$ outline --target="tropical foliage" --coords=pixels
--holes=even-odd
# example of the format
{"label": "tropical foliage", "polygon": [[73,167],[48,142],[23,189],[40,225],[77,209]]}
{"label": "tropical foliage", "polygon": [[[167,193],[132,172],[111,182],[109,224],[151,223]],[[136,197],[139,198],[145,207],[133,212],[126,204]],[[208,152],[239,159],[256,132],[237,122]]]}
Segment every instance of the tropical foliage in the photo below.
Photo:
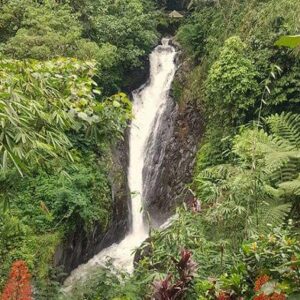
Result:
{"label": "tropical foliage", "polygon": [[82,38],[82,26],[76,15],[72,15],[71,7],[66,4],[62,5],[53,0],[47,1],[42,5],[35,1],[29,1],[14,1],[13,3],[9,1],[2,7],[3,30],[7,30],[8,27],[13,27],[15,30],[7,40],[3,46],[3,53],[11,57],[20,59],[24,58],[47,59],[62,56],[67,56],[76,57],[84,59],[93,59],[99,50],[98,46],[94,43]]}
{"label": "tropical foliage", "polygon": [[[65,236],[81,225],[88,233],[97,222],[100,230],[105,231],[110,224],[112,211],[111,184],[107,174],[111,163],[110,145],[121,137],[131,115],[131,104],[125,94],[120,93],[105,99],[96,100],[95,95],[100,94],[93,79],[96,70],[95,63],[83,62],[73,59],[61,58],[44,62],[29,60],[2,60],[1,77],[1,123],[2,127],[1,140],[1,177],[0,254],[1,271],[0,284],[3,284],[11,263],[17,259],[25,259],[32,272],[34,281],[40,281],[35,285],[44,284],[51,271],[51,262],[56,248]],[[45,290],[51,290],[46,283]]]}
{"label": "tropical foliage", "polygon": [[[172,89],[180,111],[185,105],[201,111],[206,126],[197,156],[193,179],[187,188],[193,199],[176,208],[168,226],[162,229],[151,229],[149,238],[136,250],[135,271],[130,275],[114,269],[110,264],[90,275],[86,282],[75,285],[70,299],[101,299],[130,300],[145,299],[168,300],[186,299],[193,300],[291,300],[300,298],[300,253],[299,230],[300,206],[300,61],[299,52],[300,8],[298,0],[223,0],[217,1],[195,0],[191,1],[95,0],[58,1],[50,0],[1,0],[0,5],[0,268],[0,283],[1,299],[65,299],[60,293],[61,270],[53,267],[53,257],[66,239],[79,229],[84,236],[94,236],[96,230],[103,235],[110,226],[116,211],[114,184],[122,185],[123,175],[115,171],[114,151],[121,140],[132,116],[130,99],[120,90],[134,88],[146,64],[147,56],[158,40],[157,28],[167,33],[178,29],[175,40],[181,44],[183,65]],[[185,19],[173,24],[158,8],[184,10]]]}
{"label": "tropical foliage", "polygon": [[76,62],[76,60],[60,60],[45,62],[5,60],[1,61],[1,123],[2,127],[1,144],[1,163],[2,170],[7,169],[12,162],[21,173],[22,163],[36,161],[49,156],[55,157],[59,154],[67,156],[71,144],[66,135],[67,130],[83,127],[86,120],[82,119],[82,115],[89,112],[91,120],[87,125],[97,122],[97,118],[93,115],[95,103],[91,91],[93,83],[91,78],[95,69],[93,64]]}
{"label": "tropical foliage", "polygon": [[[61,271],[52,269],[53,257],[58,245],[63,243],[66,237],[79,228],[90,234],[97,225],[100,232],[105,232],[112,222],[113,206],[112,182],[117,178],[111,178],[113,166],[112,149],[123,136],[127,123],[132,116],[130,99],[119,88],[125,80],[124,74],[141,65],[143,56],[148,54],[157,37],[155,13],[152,6],[141,1],[123,3],[119,2],[112,8],[111,2],[52,1],[13,0],[0,2],[0,112],[1,116],[0,171],[1,198],[0,209],[0,291],[4,288],[12,264],[19,260],[26,262],[32,276],[34,298],[39,299],[57,299],[57,281]],[[108,22],[111,27],[110,31],[105,31],[102,22]],[[112,37],[117,31],[121,34],[116,40]],[[130,32],[137,34],[129,40]],[[81,11],[81,3],[87,10]],[[99,19],[101,8],[103,20]],[[128,34],[124,33],[125,23]],[[97,14],[99,20],[93,20]]]}
{"label": "tropical foliage", "polygon": [[2,1],[0,8],[0,51],[7,57],[20,59],[31,58],[46,60],[62,56],[73,57],[83,60],[95,59],[99,65],[96,81],[105,88],[104,93],[108,95],[120,90],[120,86],[131,85],[124,76],[129,73],[132,69],[141,68],[145,56],[157,41],[156,22],[156,13],[150,2],[138,0],[130,1],[92,1],[88,0],[80,1],[63,1],[47,0],[43,1],[25,0],[15,0],[11,1]]}
{"label": "tropical foliage", "polygon": [[[187,187],[193,192],[197,210],[188,203],[182,208],[178,208],[168,228],[151,231],[150,237],[137,252],[136,257],[138,261],[134,274],[129,277],[123,274],[121,280],[108,278],[98,273],[98,279],[87,284],[94,300],[100,295],[109,299],[254,299],[297,299],[299,295],[299,199],[299,98],[299,58],[287,48],[298,38],[292,36],[298,33],[300,24],[296,16],[299,11],[299,6],[296,0],[284,1],[193,1],[189,3],[190,15],[177,33],[177,38],[183,47],[185,57],[191,66],[182,83],[174,85],[176,99],[180,105],[191,102],[201,108],[206,121],[206,132],[198,154],[193,182]],[[185,287],[184,280],[177,281],[178,272],[176,263],[179,251],[188,249],[199,268]],[[83,297],[83,287],[76,287],[78,300]],[[104,285],[118,287],[106,293]],[[161,1],[161,5],[168,7],[168,1]],[[85,295],[90,293],[85,289]]]}
{"label": "tropical foliage", "polygon": [[208,113],[215,123],[219,120],[222,120],[223,124],[228,126],[228,124],[224,124],[224,120],[230,122],[231,126],[237,125],[244,121],[246,113],[250,111],[254,105],[255,99],[259,93],[259,86],[256,80],[257,72],[253,63],[246,55],[246,44],[242,42],[239,37],[232,37],[226,40],[224,47],[221,50],[218,60],[213,64],[209,72],[206,84],[206,89],[208,105]]}

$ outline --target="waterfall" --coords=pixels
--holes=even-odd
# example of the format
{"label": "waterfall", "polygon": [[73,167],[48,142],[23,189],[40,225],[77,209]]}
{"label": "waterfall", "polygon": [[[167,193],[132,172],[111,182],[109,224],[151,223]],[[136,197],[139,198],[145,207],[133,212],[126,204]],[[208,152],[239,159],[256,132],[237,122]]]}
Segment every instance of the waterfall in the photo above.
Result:
{"label": "waterfall", "polygon": [[108,259],[117,268],[131,273],[133,269],[133,250],[141,245],[141,244],[148,236],[148,224],[144,222],[143,203],[148,199],[143,199],[148,185],[143,182],[147,171],[147,166],[144,165],[147,159],[149,145],[154,145],[163,119],[162,117],[168,105],[170,87],[175,74],[176,68],[175,60],[176,52],[174,48],[169,45],[169,39],[164,38],[161,45],[157,46],[150,55],[150,77],[148,83],[144,85],[133,93],[133,111],[134,117],[130,128],[129,145],[129,157],[128,182],[131,193],[131,214],[132,224],[130,232],[127,235],[119,244],[114,244],[94,256],[91,260],[75,269],[67,279],[64,284],[64,291],[68,292],[77,281],[86,278],[88,274],[98,266],[104,266]]}

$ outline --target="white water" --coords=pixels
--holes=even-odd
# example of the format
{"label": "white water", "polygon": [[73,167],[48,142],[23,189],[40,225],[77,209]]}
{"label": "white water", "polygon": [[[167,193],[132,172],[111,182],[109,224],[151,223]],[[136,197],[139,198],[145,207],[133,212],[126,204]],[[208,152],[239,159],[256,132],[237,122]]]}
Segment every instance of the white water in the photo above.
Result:
{"label": "white water", "polygon": [[162,44],[154,49],[150,56],[150,76],[149,83],[133,93],[133,108],[134,118],[130,129],[129,150],[129,158],[128,181],[130,190],[132,194],[131,205],[132,226],[130,232],[119,244],[115,244],[103,250],[86,263],[80,266],[72,272],[70,276],[66,279],[64,291],[67,292],[75,285],[77,281],[86,278],[88,274],[98,266],[104,266],[108,260],[117,268],[131,273],[133,269],[133,250],[141,245],[141,244],[148,236],[148,226],[144,222],[143,214],[142,210],[144,199],[142,199],[143,192],[143,178],[142,174],[144,165],[146,149],[150,135],[155,138],[155,133],[160,125],[160,117],[165,110],[169,94],[170,87],[176,70],[175,59],[176,52],[172,46],[169,46],[169,39],[163,39]]}

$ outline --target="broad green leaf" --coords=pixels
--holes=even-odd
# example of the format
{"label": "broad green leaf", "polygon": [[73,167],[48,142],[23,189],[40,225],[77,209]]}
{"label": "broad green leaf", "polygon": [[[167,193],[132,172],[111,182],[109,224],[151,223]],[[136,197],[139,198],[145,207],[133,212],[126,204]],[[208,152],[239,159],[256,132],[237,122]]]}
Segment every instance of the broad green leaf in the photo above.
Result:
{"label": "broad green leaf", "polygon": [[296,35],[292,36],[287,35],[279,38],[275,43],[276,46],[285,46],[293,49],[300,46],[300,35]]}

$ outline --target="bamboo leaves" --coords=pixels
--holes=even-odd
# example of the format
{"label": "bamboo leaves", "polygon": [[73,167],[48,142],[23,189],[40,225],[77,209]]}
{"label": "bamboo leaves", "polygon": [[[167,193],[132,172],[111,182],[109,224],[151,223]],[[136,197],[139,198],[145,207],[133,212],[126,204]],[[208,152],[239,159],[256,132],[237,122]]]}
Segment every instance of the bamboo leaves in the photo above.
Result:
{"label": "bamboo leaves", "polygon": [[[131,115],[131,103],[123,93],[101,102],[97,102],[92,91],[96,91],[92,77],[95,73],[95,63],[88,62],[84,63],[73,59],[67,59],[63,58],[45,62],[6,60],[0,61],[0,169],[4,170],[14,165],[21,175],[28,164],[52,157],[62,156],[70,159],[70,149],[72,145],[68,137],[68,131],[83,131],[87,133],[94,133],[100,138],[107,134],[113,137],[120,134],[121,130]],[[119,107],[113,104],[117,102]]]}

